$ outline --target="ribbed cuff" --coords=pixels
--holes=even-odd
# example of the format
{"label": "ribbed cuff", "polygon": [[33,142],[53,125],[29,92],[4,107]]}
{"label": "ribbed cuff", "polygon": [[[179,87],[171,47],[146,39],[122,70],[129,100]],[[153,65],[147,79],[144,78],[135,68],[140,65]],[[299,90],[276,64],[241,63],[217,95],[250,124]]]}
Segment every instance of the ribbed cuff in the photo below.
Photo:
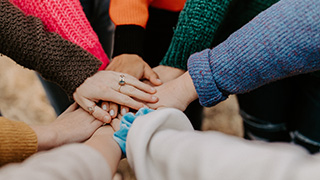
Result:
{"label": "ribbed cuff", "polygon": [[20,122],[8,120],[0,117],[0,143],[1,141],[0,152],[1,156],[0,157],[0,166],[13,162],[20,162],[22,161],[33,154],[37,151],[37,137],[35,133],[28,125],[23,122]]}
{"label": "ribbed cuff", "polygon": [[122,54],[136,54],[143,58],[144,58],[144,48],[145,34],[145,30],[143,27],[136,25],[121,25],[116,27],[115,34],[113,57],[115,57]]}

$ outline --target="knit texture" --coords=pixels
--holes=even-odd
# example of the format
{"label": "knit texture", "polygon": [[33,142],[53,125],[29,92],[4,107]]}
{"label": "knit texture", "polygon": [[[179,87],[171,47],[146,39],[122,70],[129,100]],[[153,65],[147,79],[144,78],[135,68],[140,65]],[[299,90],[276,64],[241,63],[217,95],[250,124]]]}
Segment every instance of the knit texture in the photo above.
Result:
{"label": "knit texture", "polygon": [[10,121],[0,116],[0,166],[13,162],[20,162],[36,152],[37,150],[37,137],[35,133],[28,125],[23,122]]}
{"label": "knit texture", "polygon": [[16,7],[7,0],[0,0],[0,53],[6,55],[24,67],[38,71],[42,76],[48,80],[54,81],[62,87],[70,97],[71,97],[76,88],[80,85],[89,77],[96,73],[102,63],[91,54],[80,47],[64,39],[56,33],[52,33],[46,32],[42,23],[41,20],[32,16],[26,16]]}
{"label": "knit texture", "polygon": [[187,69],[187,59],[192,53],[197,52],[206,48],[210,47],[212,41],[219,26],[228,12],[228,8],[232,0],[215,0],[211,1],[203,0],[187,0],[184,8],[181,12],[171,43],[167,52],[160,64],[174,67],[179,68],[185,70]]}
{"label": "knit texture", "polygon": [[98,37],[92,28],[84,13],[81,5],[79,0],[46,0],[48,1],[40,0],[9,0],[17,6],[27,15],[33,15],[41,19],[45,26],[48,31],[52,32],[56,32],[64,38],[80,46],[91,53],[96,57],[103,62],[102,67],[101,65],[100,70],[105,68],[109,62],[109,60],[100,43]]}
{"label": "knit texture", "polygon": [[316,0],[282,0],[257,16],[249,23],[234,33],[225,41],[212,50],[208,49],[193,55],[189,58],[188,66],[189,72],[192,78],[198,94],[201,104],[205,106],[212,106],[227,98],[228,94],[233,94],[244,93],[259,87],[267,83],[283,78],[309,72],[315,71],[320,69],[320,53],[319,49],[320,35],[320,1]]}

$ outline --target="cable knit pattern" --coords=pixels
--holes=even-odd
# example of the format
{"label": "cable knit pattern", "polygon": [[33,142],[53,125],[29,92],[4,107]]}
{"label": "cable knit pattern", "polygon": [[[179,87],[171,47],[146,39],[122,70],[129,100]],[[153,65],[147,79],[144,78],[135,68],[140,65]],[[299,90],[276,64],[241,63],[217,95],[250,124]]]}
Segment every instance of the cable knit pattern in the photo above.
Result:
{"label": "cable knit pattern", "polygon": [[205,106],[212,106],[227,98],[228,94],[233,94],[244,93],[259,87],[267,83],[286,77],[314,71],[320,70],[320,5],[320,1],[316,0],[298,0],[294,1],[288,0],[282,0],[265,11],[260,14],[249,23],[234,33],[225,41],[212,50],[207,49],[199,53],[192,55],[189,59],[188,66],[189,72],[192,78],[198,94],[201,104]]}
{"label": "cable knit pattern", "polygon": [[4,165],[8,163],[16,162],[20,162],[22,161],[37,151],[37,137],[35,133],[28,125],[23,122],[12,121],[2,117],[0,117],[0,166]]}
{"label": "cable knit pattern", "polygon": [[98,37],[92,28],[84,13],[81,5],[79,0],[9,0],[14,4],[18,6],[26,15],[33,15],[41,19],[45,26],[47,30],[51,32],[55,32],[59,34],[64,38],[80,46],[91,53],[104,63],[101,65],[100,70],[105,68],[109,62],[109,60],[100,43]]}
{"label": "cable knit pattern", "polygon": [[0,0],[0,53],[8,56],[19,64],[23,66],[37,71],[45,78],[55,82],[61,86],[65,91],[71,97],[76,88],[82,84],[86,79],[97,72],[101,64],[102,63],[91,54],[75,44],[64,39],[56,33],[52,33],[46,32],[42,23],[41,20],[32,16],[26,16],[16,7],[7,0]]}

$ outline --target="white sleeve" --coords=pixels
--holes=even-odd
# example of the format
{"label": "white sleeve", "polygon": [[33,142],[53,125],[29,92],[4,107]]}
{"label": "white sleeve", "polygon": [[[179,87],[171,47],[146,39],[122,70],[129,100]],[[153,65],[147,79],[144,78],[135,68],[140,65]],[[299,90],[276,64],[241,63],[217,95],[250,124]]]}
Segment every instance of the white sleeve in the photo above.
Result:
{"label": "white sleeve", "polygon": [[269,180],[288,179],[292,180],[319,179],[320,175],[320,155],[311,156],[305,151],[297,146],[283,143],[265,143],[254,141],[248,141],[241,138],[230,136],[217,132],[204,132],[194,131],[187,117],[180,111],[168,108],[152,112],[135,120],[128,134],[127,143],[127,156],[130,166],[134,169],[137,179],[142,180],[198,180],[215,179],[232,180],[236,179],[257,180]]}
{"label": "white sleeve", "polygon": [[10,164],[0,169],[0,179],[11,180],[22,180],[20,179],[29,180],[98,180],[102,179],[107,180],[112,180],[112,175],[109,166],[103,157],[99,152],[88,146],[83,144],[70,144],[45,152],[41,152],[37,153],[21,163]]}

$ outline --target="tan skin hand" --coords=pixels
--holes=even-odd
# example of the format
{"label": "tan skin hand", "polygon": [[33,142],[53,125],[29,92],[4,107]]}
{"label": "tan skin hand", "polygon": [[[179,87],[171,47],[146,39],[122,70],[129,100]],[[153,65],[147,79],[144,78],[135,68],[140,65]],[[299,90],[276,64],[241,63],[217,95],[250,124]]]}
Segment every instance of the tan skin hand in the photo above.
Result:
{"label": "tan skin hand", "polygon": [[197,93],[193,84],[193,82],[188,72],[186,72],[178,78],[163,84],[163,85],[156,87],[157,91],[156,95],[159,99],[160,100],[156,103],[149,103],[146,105],[153,109],[157,109],[161,107],[171,107],[176,108],[182,111],[184,111],[189,104],[193,101],[198,98],[198,97]]}
{"label": "tan skin hand", "polygon": [[161,81],[165,83],[166,82],[170,81],[179,77],[180,76],[185,73],[185,70],[184,70],[177,68],[172,67],[168,66],[160,65],[158,66],[153,68],[153,71],[157,73]]}
{"label": "tan skin hand", "polygon": [[144,60],[139,56],[135,54],[121,54],[121,55],[114,57],[111,62],[107,67],[106,70],[111,70],[113,71],[125,73],[133,76],[140,80],[146,79],[150,81],[153,85],[157,86],[162,84],[163,83],[159,80],[158,76]]}

